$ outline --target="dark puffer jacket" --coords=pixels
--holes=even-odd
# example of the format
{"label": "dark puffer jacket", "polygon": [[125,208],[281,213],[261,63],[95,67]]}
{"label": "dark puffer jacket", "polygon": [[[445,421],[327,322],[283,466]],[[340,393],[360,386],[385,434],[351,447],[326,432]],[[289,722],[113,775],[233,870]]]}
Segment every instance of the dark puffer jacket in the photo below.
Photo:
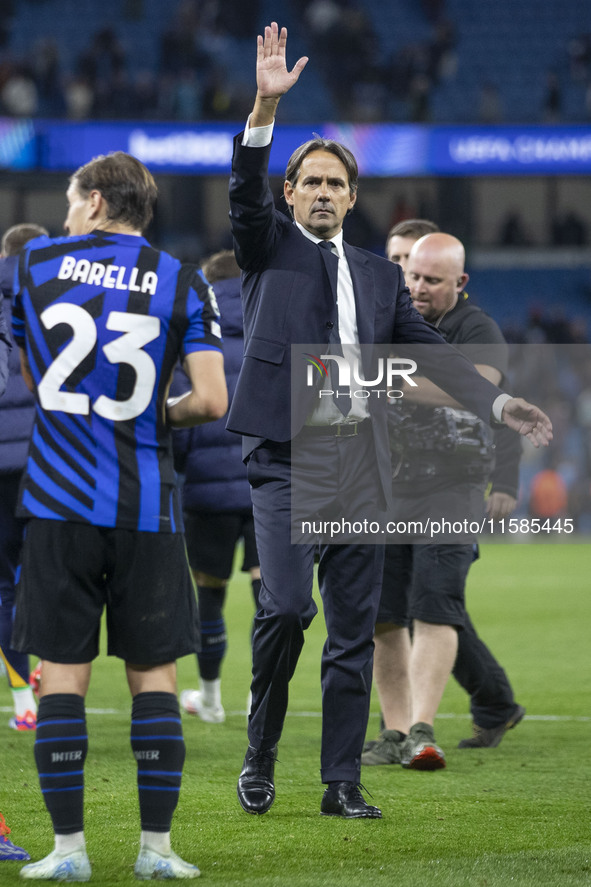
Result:
{"label": "dark puffer jacket", "polygon": [[[191,429],[174,430],[173,441],[177,471],[184,476],[183,505],[185,511],[235,512],[251,510],[250,490],[242,457],[241,437],[226,430],[226,417]],[[240,293],[240,277],[217,281],[213,286],[220,309],[225,371],[230,404],[233,396],[243,357],[243,323]],[[170,395],[179,395],[190,387],[187,377],[179,367],[175,372]]]}
{"label": "dark puffer jacket", "polygon": [[[21,472],[25,465],[34,417],[34,398],[25,383],[20,371],[19,350],[13,345],[8,358],[8,381],[6,389],[0,400],[0,474]],[[9,331],[11,326],[11,300],[15,270],[18,259],[14,257],[0,258],[0,287],[2,303],[2,312]]]}

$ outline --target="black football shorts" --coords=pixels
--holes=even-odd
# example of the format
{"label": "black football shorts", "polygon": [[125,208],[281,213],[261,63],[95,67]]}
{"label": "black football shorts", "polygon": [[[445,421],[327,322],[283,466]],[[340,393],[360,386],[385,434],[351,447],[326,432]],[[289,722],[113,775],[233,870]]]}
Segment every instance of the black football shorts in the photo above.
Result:
{"label": "black football shorts", "polygon": [[192,569],[225,580],[231,577],[236,547],[241,537],[245,543],[241,571],[247,571],[259,565],[252,512],[220,512],[188,511],[184,513],[185,535],[189,562]]}
{"label": "black football shorts", "polygon": [[109,653],[135,665],[159,665],[196,652],[199,632],[196,599],[182,535],[146,532],[56,520],[30,519],[27,524],[16,596],[16,611],[12,642],[14,648],[57,663],[71,664],[91,662],[98,654],[101,617],[106,606]]}

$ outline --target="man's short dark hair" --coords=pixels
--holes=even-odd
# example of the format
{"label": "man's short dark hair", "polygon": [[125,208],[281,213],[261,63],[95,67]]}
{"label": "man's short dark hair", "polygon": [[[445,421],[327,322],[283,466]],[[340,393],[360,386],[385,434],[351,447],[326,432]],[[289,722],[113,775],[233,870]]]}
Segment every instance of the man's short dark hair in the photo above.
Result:
{"label": "man's short dark hair", "polygon": [[1,252],[3,256],[12,256],[17,255],[30,240],[40,236],[49,234],[48,230],[42,226],[30,223],[22,223],[13,226],[6,231],[2,237]]}
{"label": "man's short dark hair", "polygon": [[77,170],[70,179],[76,186],[81,195],[85,198],[92,190],[98,190],[108,204],[108,221],[123,223],[143,232],[150,223],[157,194],[157,187],[151,174],[143,164],[132,156],[124,152],[120,151],[98,156]]}
{"label": "man's short dark hair", "polygon": [[418,239],[428,234],[440,232],[440,229],[436,223],[426,219],[408,219],[397,223],[389,230],[386,240],[386,245],[393,236],[398,236],[406,238],[413,238]]}
{"label": "man's short dark hair", "polygon": [[214,283],[223,280],[233,278],[240,277],[241,272],[234,254],[233,250],[222,250],[208,257],[202,262],[201,267],[204,274],[209,283]]}
{"label": "man's short dark hair", "polygon": [[292,154],[288,162],[284,178],[294,187],[298,180],[303,160],[314,151],[323,151],[333,154],[342,162],[347,172],[350,193],[351,197],[356,193],[358,185],[358,167],[356,159],[350,150],[338,142],[315,135],[313,139],[299,146]]}

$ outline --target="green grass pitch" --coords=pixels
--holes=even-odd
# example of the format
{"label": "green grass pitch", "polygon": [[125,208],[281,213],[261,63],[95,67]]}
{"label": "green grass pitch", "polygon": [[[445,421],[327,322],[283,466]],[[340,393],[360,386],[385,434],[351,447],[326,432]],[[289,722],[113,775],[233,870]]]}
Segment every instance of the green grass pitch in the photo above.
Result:
{"label": "green grass pitch", "polygon": [[[247,816],[238,805],[235,786],[246,746],[245,707],[249,684],[249,635],[252,606],[247,577],[237,573],[231,583],[227,605],[229,648],[223,672],[223,700],[228,717],[224,725],[208,725],[184,715],[187,756],[181,797],[172,832],[174,849],[202,869],[201,882],[226,887],[365,887],[372,884],[399,887],[509,887],[567,887],[591,884],[591,548],[587,545],[487,545],[470,572],[468,591],[469,609],[477,627],[509,673],[518,700],[527,707],[528,717],[493,750],[456,750],[458,740],[470,733],[467,696],[450,681],[436,723],[436,736],[448,756],[447,769],[433,773],[405,771],[398,767],[364,768],[362,780],[385,815],[381,821],[347,821],[319,816],[322,788],[319,777],[320,713],[319,664],[325,629],[320,614],[311,626],[291,691],[290,707],[276,769],[277,800],[264,817]],[[132,884],[139,834],[134,766],[129,744],[129,700],[121,663],[102,655],[96,662],[87,702],[90,745],[86,768],[86,838],[93,871],[91,882],[106,886]],[[0,810],[13,830],[11,837],[37,860],[53,848],[51,825],[41,798],[33,758],[33,736],[9,731],[10,694],[4,682],[0,690],[1,744]],[[196,685],[196,662],[190,657],[179,661],[179,689]],[[20,863],[0,862],[0,885],[17,885]],[[370,735],[378,730],[377,701],[373,698]]]}

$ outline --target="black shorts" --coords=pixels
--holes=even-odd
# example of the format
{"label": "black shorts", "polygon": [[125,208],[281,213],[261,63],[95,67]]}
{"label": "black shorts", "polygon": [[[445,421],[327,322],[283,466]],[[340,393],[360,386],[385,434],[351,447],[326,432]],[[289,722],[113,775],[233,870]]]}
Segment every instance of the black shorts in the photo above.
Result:
{"label": "black shorts", "polygon": [[189,562],[192,569],[225,580],[229,578],[232,572],[236,546],[240,539],[244,539],[244,554],[241,570],[247,572],[259,565],[258,555],[256,547],[253,516],[251,511],[239,512],[213,512],[193,511],[184,513],[185,533]]}
{"label": "black shorts", "polygon": [[434,478],[432,483],[418,482],[412,486],[407,483],[402,484],[395,482],[393,486],[393,501],[387,517],[398,525],[401,521],[407,531],[401,536],[398,529],[398,536],[400,544],[467,544],[476,542],[481,520],[485,514],[485,495],[486,483],[482,481],[452,481],[448,476]]}
{"label": "black shorts", "polygon": [[460,629],[465,625],[465,583],[470,566],[477,555],[475,546],[468,544],[458,544],[422,545],[385,545],[385,559],[382,590],[377,622],[394,624],[409,627],[414,619],[433,624],[451,625]]}
{"label": "black shorts", "polygon": [[12,641],[13,648],[59,663],[71,664],[91,662],[98,654],[101,616],[107,606],[108,653],[135,665],[155,665],[167,663],[197,651],[199,630],[195,592],[187,561],[183,535],[100,527],[81,523],[31,519],[27,525],[16,597],[16,615]]}

